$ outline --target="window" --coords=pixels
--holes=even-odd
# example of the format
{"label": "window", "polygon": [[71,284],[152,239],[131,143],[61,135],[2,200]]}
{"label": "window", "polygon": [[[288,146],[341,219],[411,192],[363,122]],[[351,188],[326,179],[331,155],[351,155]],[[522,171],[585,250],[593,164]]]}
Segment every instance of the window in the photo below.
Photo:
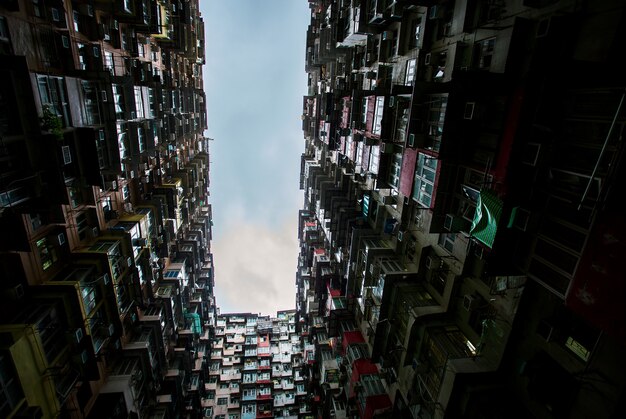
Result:
{"label": "window", "polygon": [[453,252],[455,239],[456,235],[455,233],[442,233],[441,235],[440,233],[438,244],[451,253]]}
{"label": "window", "polygon": [[44,271],[50,268],[57,260],[56,250],[53,245],[50,244],[47,238],[43,238],[36,242],[36,246],[39,253],[40,261],[41,266]]}
{"label": "window", "polygon": [[228,398],[225,397],[221,397],[217,399],[217,404],[220,405],[224,405],[228,404]]}
{"label": "window", "polygon": [[11,358],[0,353],[0,414],[4,417],[8,417],[9,415],[18,405],[22,400],[24,396],[21,389],[20,382],[16,373],[14,365]]}
{"label": "window", "polygon": [[416,70],[416,64],[417,60],[415,59],[410,59],[412,60],[408,60],[406,65],[405,84],[407,86],[412,86],[414,82],[415,78]]}
{"label": "window", "polygon": [[74,10],[73,13],[73,21],[74,29],[76,32],[80,32],[80,16],[78,12],[79,11]]}
{"label": "window", "polygon": [[414,36],[410,36],[409,41],[409,49],[412,49],[418,47],[420,42],[421,34],[421,18],[417,18],[411,22],[411,29],[410,34],[414,34]]}
{"label": "window", "polygon": [[414,190],[412,196],[417,202],[428,208],[431,208],[434,192],[434,185],[436,177],[438,163],[438,159],[419,152],[417,168],[415,174]]}
{"label": "window", "polygon": [[362,121],[360,121],[364,124],[366,123],[368,106],[369,101],[369,97],[365,97],[362,102]]}
{"label": "window", "polygon": [[4,16],[0,16],[0,42],[8,42],[9,40],[9,35],[8,26],[6,22],[6,18]]}
{"label": "window", "polygon": [[481,69],[485,69],[488,70],[491,66],[495,48],[495,38],[491,38],[478,42],[475,47],[476,49],[476,53],[477,61],[476,66]]}
{"label": "window", "polygon": [[113,87],[113,98],[115,107],[116,119],[119,120],[125,120],[125,110],[126,110],[124,98],[124,93],[122,85],[113,84],[112,89]]}
{"label": "window", "polygon": [[32,0],[33,8],[33,12],[36,17],[42,17],[42,0]]}
{"label": "window", "polygon": [[146,138],[143,127],[137,127],[138,142],[139,152],[142,153],[146,150]]}
{"label": "window", "polygon": [[83,109],[84,113],[83,122],[86,125],[97,125],[101,123],[100,116],[97,84],[89,81],[82,81],[81,86],[83,101]]}
{"label": "window", "polygon": [[69,119],[70,113],[65,88],[65,81],[63,78],[44,75],[37,75],[37,81],[39,94],[42,107],[45,106],[49,107],[52,112],[60,118],[63,125],[65,127],[69,126]]}
{"label": "window", "polygon": [[247,414],[255,414],[256,412],[256,404],[244,404],[242,407],[242,413]]}
{"label": "window", "polygon": [[368,167],[370,172],[378,175],[380,156],[380,146],[376,145],[377,146],[371,146],[370,152],[369,155],[369,163]]}
{"label": "window", "polygon": [[143,99],[142,90],[141,86],[135,86],[134,88],[134,92],[136,111],[136,117],[139,118],[144,118],[144,112]]}
{"label": "window", "polygon": [[387,180],[389,184],[393,189],[397,189],[399,184],[399,179],[401,171],[402,159],[402,153],[395,153],[389,169],[388,178]]}
{"label": "window", "polygon": [[382,121],[384,109],[384,103],[385,99],[384,96],[377,96],[376,101],[374,114],[374,118],[372,128],[372,133],[375,135],[381,135],[382,125]]}
{"label": "window", "polygon": [[105,50],[104,55],[104,68],[110,72],[112,76],[113,75],[115,74],[114,69],[114,64],[113,53]]}

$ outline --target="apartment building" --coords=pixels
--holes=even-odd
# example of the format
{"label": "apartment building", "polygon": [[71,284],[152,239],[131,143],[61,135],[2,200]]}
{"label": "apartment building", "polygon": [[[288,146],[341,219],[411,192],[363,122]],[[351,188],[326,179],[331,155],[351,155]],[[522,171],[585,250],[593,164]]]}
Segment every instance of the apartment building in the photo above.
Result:
{"label": "apartment building", "polygon": [[308,93],[303,99],[302,127],[305,140],[299,183],[306,199],[299,215],[296,325],[301,334],[314,417],[498,418],[550,418],[617,417],[624,408],[624,267],[617,259],[624,253],[624,216],[617,203],[625,169],[621,132],[624,126],[624,60],[618,49],[624,39],[624,8],[620,2],[525,1],[309,0],[311,19],[307,32],[305,67],[308,74]]}
{"label": "apartment building", "polygon": [[205,417],[237,419],[272,418],[302,418],[309,411],[301,344],[300,338],[296,331],[295,310],[278,311],[276,317],[264,316],[248,313],[218,314],[214,336],[209,343],[211,348],[209,367],[209,378],[205,385],[207,392],[206,396],[202,401]]}
{"label": "apartment building", "polygon": [[204,28],[197,1],[155,0],[13,0],[0,3],[0,288],[3,298],[0,318],[1,416],[11,418],[200,418],[208,371],[209,342],[217,317],[211,247],[212,211],[209,201],[209,139],[203,136],[207,119],[202,80],[204,58]]}

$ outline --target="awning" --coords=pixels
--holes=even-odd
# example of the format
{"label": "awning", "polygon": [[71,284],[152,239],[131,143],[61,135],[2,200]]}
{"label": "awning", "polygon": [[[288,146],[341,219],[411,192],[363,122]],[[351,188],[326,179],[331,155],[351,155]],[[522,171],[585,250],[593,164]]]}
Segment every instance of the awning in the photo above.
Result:
{"label": "awning", "polygon": [[360,331],[356,330],[353,331],[347,331],[343,333],[343,341],[342,339],[343,353],[345,354],[348,346],[354,344],[366,342],[362,335]]}
{"label": "awning", "polygon": [[470,231],[470,236],[473,237],[490,248],[492,248],[495,238],[499,221],[502,213],[503,203],[492,190],[482,190],[480,193],[474,217]]}

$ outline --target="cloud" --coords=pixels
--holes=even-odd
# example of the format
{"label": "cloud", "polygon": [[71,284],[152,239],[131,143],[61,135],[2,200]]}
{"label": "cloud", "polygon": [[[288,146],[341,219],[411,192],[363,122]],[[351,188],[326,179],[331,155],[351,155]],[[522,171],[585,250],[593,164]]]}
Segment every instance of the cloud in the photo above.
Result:
{"label": "cloud", "polygon": [[265,225],[239,219],[229,221],[226,234],[213,241],[212,245],[215,263],[216,286],[215,295],[222,312],[248,312],[274,315],[277,310],[295,309],[295,275],[297,267],[298,246],[297,235],[297,214],[290,220],[286,220],[280,228],[276,229],[269,228]]}

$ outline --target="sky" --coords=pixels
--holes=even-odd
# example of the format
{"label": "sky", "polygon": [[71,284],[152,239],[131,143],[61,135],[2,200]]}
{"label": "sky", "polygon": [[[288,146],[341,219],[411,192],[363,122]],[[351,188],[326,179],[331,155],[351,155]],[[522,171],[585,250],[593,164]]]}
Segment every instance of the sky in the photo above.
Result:
{"label": "sky", "polygon": [[200,0],[200,7],[205,26],[206,63],[203,75],[207,98],[208,130],[205,134],[214,139],[210,144],[210,199],[214,221],[212,247],[214,257],[216,302],[222,313],[245,312],[275,315],[276,311],[295,308],[295,279],[298,252],[297,227],[298,211],[303,206],[303,193],[299,190],[300,156],[304,149],[303,133],[301,128],[302,98],[307,89],[307,76],[304,69],[306,31],[311,17],[307,0]]}

